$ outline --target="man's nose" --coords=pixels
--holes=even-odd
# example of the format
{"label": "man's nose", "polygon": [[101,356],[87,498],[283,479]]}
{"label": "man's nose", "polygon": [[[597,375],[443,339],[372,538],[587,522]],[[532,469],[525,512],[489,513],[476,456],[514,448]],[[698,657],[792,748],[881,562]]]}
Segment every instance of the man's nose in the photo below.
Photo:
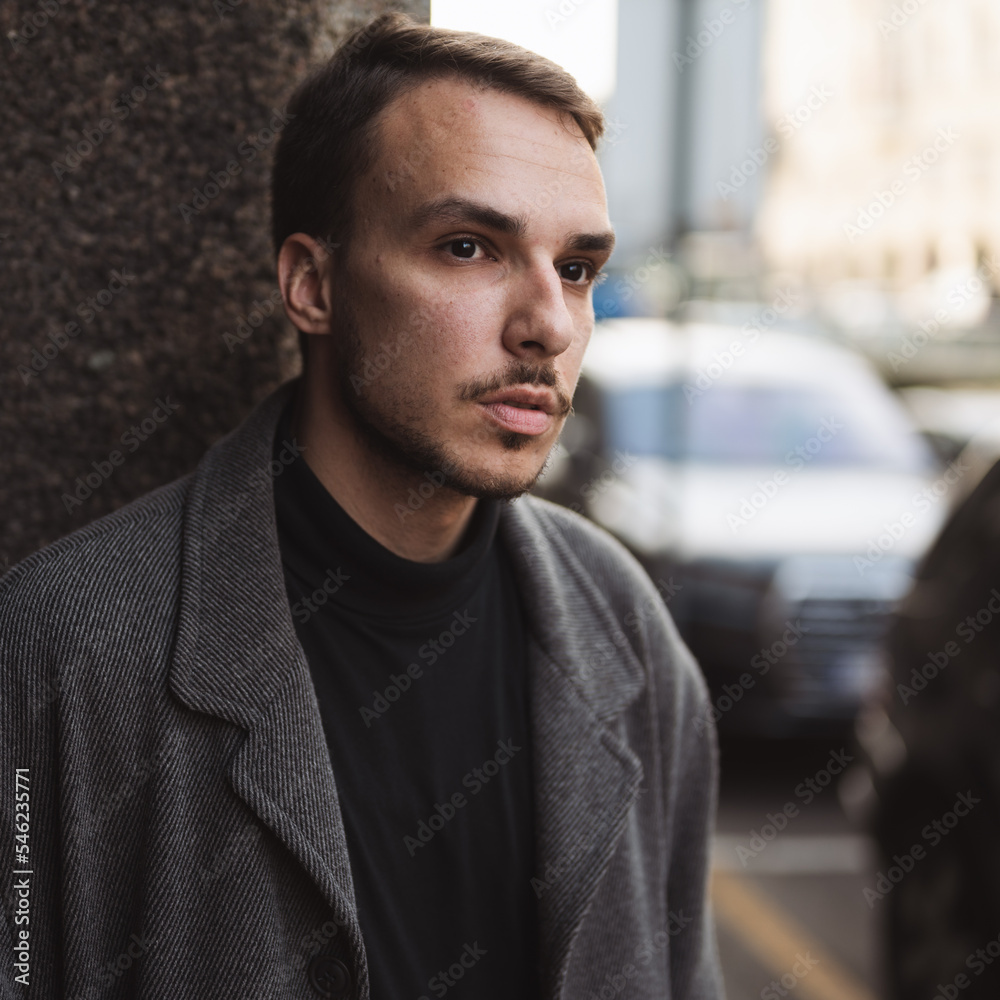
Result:
{"label": "man's nose", "polygon": [[572,343],[577,331],[578,320],[568,306],[566,300],[566,288],[555,266],[551,263],[537,262],[525,267],[510,285],[508,303],[508,314],[503,337],[505,347],[515,356],[528,358],[553,357],[565,351]]}

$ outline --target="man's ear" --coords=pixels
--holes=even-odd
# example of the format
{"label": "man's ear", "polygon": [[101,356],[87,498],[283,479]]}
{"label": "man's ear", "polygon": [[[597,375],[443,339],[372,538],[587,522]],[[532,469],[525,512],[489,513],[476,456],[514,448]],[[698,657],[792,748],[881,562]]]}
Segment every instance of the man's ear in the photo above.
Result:
{"label": "man's ear", "polygon": [[286,238],[279,252],[277,264],[278,277],[286,313],[295,327],[307,334],[329,334],[332,330],[332,316],[331,301],[332,289],[331,274],[332,264],[330,246],[305,233],[296,233]]}

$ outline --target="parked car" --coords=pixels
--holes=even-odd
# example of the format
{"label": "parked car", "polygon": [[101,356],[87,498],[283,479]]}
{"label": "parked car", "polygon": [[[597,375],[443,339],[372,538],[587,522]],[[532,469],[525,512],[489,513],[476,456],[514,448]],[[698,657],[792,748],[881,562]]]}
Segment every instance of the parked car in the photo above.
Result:
{"label": "parked car", "polygon": [[572,415],[540,491],[588,515],[623,540],[646,566],[712,686],[719,727],[752,734],[789,735],[813,733],[825,726],[846,732],[863,700],[881,679],[880,645],[890,612],[909,587],[914,565],[940,529],[955,472],[942,468],[893,395],[861,356],[819,338],[741,327],[695,324],[676,326],[663,320],[628,318],[600,324],[588,349]]}

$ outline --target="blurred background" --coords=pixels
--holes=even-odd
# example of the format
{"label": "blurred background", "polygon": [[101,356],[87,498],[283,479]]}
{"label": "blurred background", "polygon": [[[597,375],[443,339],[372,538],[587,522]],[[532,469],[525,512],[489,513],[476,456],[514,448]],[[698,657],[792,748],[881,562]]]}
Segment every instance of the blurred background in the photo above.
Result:
{"label": "blurred background", "polygon": [[1000,64],[1000,8],[986,0],[840,0],[556,0],[491,8],[464,0],[432,0],[433,22],[508,37],[565,65],[608,112],[608,133],[600,156],[619,245],[594,299],[598,322],[570,423],[538,492],[587,515],[617,535],[644,563],[708,678],[721,739],[722,787],[713,890],[731,999],[1000,996],[992,962],[1000,951],[996,841],[998,635],[993,620],[1000,607],[1000,483],[983,481],[1000,455]]}
{"label": "blurred background", "polygon": [[[1000,996],[999,746],[1000,478],[993,466],[1000,455],[1000,7],[991,0],[478,0],[282,0],[174,0],[168,3],[15,0],[0,7],[0,96],[7,126],[0,149],[0,447],[8,461],[0,485],[0,571],[39,547],[193,468],[203,451],[299,366],[294,332],[274,304],[275,283],[267,230],[268,160],[291,86],[352,28],[384,9],[404,9],[421,20],[508,37],[565,65],[606,110],[609,125],[600,155],[619,244],[594,301],[599,321],[569,424],[538,490],[613,531],[645,565],[707,677],[721,740],[722,786],[713,889],[729,997],[863,1000]],[[126,432],[142,444],[114,469],[105,459]]]}

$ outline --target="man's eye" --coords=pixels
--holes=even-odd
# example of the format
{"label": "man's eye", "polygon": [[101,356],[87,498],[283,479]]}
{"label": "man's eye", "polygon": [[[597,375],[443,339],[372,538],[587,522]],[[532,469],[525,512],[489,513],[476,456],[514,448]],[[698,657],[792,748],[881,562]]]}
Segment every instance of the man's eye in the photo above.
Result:
{"label": "man's eye", "polygon": [[453,255],[462,258],[471,258],[475,256],[478,246],[474,241],[467,239],[457,239],[450,242],[448,246]]}
{"label": "man's eye", "polygon": [[582,262],[573,262],[559,266],[559,271],[562,278],[573,283],[580,284],[584,284],[593,277],[593,273],[590,267]]}

